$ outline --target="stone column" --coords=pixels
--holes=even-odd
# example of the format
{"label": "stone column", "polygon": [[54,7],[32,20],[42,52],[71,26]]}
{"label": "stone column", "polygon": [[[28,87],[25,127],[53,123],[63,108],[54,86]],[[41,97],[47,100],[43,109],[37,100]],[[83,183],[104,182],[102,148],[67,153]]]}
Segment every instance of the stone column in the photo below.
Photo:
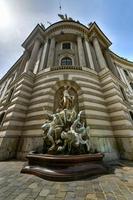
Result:
{"label": "stone column", "polygon": [[26,63],[29,58],[29,54],[27,50],[24,51],[26,52],[24,52],[22,60],[17,74],[19,75],[20,74],[24,72],[25,67]]}
{"label": "stone column", "polygon": [[113,62],[112,62],[110,54],[108,50],[106,50],[105,53],[107,63],[110,70],[118,77],[119,77],[118,71],[117,70]]}
{"label": "stone column", "polygon": [[132,89],[130,85],[124,72],[122,68],[119,68],[121,74],[123,78],[123,82],[127,85],[130,93],[132,93]]}
{"label": "stone column", "polygon": [[93,60],[90,47],[89,40],[88,42],[85,38],[85,44],[87,52],[88,59],[90,64],[90,68],[93,69],[95,69]]}
{"label": "stone column", "polygon": [[101,70],[105,68],[106,68],[106,63],[103,55],[101,49],[98,39],[95,37],[94,36],[92,43],[93,41],[93,44],[96,54],[100,67]]}
{"label": "stone column", "polygon": [[39,70],[42,70],[44,67],[45,62],[46,64],[46,52],[48,44],[48,41],[46,41],[44,45],[42,54],[40,64]]}
{"label": "stone column", "polygon": [[81,35],[80,37],[78,34],[77,39],[78,52],[79,58],[79,65],[84,67],[85,65],[86,67],[85,58],[84,51],[82,41]]}
{"label": "stone column", "polygon": [[40,60],[43,48],[41,47],[39,50],[37,57],[36,62],[34,66],[33,73],[36,74],[38,74],[36,73],[40,70],[39,69]]}
{"label": "stone column", "polygon": [[130,71],[130,75],[133,80],[133,72]]}
{"label": "stone column", "polygon": [[33,47],[32,51],[28,65],[28,70],[33,71],[34,67],[34,66],[36,62],[37,57],[41,43],[41,41],[37,38],[34,43],[34,47]]}
{"label": "stone column", "polygon": [[52,67],[54,63],[55,47],[55,40],[54,36],[51,40],[49,51],[48,58],[47,66],[50,67]]}

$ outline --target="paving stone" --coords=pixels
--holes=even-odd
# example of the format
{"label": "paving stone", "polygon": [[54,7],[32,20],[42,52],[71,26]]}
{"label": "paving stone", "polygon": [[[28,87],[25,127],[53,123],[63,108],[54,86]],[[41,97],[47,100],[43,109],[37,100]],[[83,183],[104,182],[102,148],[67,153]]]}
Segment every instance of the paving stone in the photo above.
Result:
{"label": "paving stone", "polygon": [[29,185],[29,188],[35,188],[39,185],[37,183],[33,183]]}
{"label": "paving stone", "polygon": [[20,171],[24,163],[22,162],[9,161],[11,162],[0,162],[0,200],[133,200],[133,164],[129,166],[125,167],[126,163],[125,161],[124,168],[116,169],[117,173],[115,174],[110,174],[86,180],[69,182],[57,182],[47,181],[35,176],[31,175],[24,174],[20,174]]}
{"label": "paving stone", "polygon": [[106,199],[104,193],[96,193],[96,196],[98,200],[105,200]]}
{"label": "paving stone", "polygon": [[97,200],[96,194],[92,193],[89,194],[88,193],[85,199],[86,200]]}
{"label": "paving stone", "polygon": [[93,187],[95,192],[98,193],[103,192],[103,190],[99,183],[100,182],[93,182]]}
{"label": "paving stone", "polygon": [[39,194],[39,196],[44,196],[44,197],[48,195],[50,192],[50,190],[48,189],[43,189]]}
{"label": "paving stone", "polygon": [[113,193],[105,193],[106,199],[107,200],[116,200],[116,199]]}
{"label": "paving stone", "polygon": [[66,192],[58,192],[56,195],[56,197],[63,198],[66,196]]}
{"label": "paving stone", "polygon": [[46,200],[46,198],[45,197],[41,197],[39,196],[34,200]]}
{"label": "paving stone", "polygon": [[24,193],[19,194],[14,200],[24,200],[28,195],[29,194],[22,192]]}
{"label": "paving stone", "polygon": [[124,198],[123,195],[117,195],[116,198],[118,200],[128,200]]}
{"label": "paving stone", "polygon": [[51,195],[51,194],[47,196],[46,199],[47,200],[55,200],[55,195]]}

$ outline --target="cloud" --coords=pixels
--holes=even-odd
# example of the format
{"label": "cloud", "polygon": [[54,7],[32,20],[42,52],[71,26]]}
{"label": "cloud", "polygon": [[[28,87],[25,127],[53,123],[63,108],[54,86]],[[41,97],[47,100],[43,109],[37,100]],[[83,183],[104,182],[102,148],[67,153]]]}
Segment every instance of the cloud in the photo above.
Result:
{"label": "cloud", "polygon": [[[115,52],[119,51],[122,55],[124,57],[130,58],[133,53],[133,41],[132,37],[133,33],[133,20],[130,20],[133,18],[133,14],[132,10],[133,2],[129,1],[121,0],[121,4],[115,0],[108,1],[106,0],[62,0],[62,12],[75,19],[86,25],[92,21],[96,21],[102,30],[113,43],[111,47]],[[1,2],[5,2],[7,7],[10,14],[10,24],[4,28],[0,28],[0,72],[1,76],[12,66],[23,52],[23,48],[20,46],[34,28],[36,24],[41,22],[48,26],[47,21],[53,23],[59,20],[58,15],[59,9],[59,0],[24,0],[20,1],[16,0],[0,0]],[[125,47],[122,43],[126,43],[126,49]],[[122,16],[124,11],[124,17]]]}

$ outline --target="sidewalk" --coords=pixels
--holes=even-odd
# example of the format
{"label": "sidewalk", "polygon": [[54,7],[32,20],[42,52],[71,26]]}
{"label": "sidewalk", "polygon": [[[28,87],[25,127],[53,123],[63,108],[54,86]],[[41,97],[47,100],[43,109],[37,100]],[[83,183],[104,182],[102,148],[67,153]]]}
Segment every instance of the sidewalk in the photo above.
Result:
{"label": "sidewalk", "polygon": [[133,163],[129,162],[123,162],[122,165],[115,167],[114,174],[105,175],[95,178],[82,181],[65,182],[59,183],[61,182],[56,182],[46,181],[40,178],[36,177],[32,175],[20,174],[20,170],[22,169],[24,162],[18,161],[9,161],[5,162],[0,162],[0,200],[133,200]]}

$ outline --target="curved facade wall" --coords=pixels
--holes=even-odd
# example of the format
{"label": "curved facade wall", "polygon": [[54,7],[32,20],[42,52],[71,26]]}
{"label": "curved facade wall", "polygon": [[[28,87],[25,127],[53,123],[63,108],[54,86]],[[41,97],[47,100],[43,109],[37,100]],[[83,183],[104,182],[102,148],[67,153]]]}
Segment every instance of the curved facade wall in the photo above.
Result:
{"label": "curved facade wall", "polygon": [[[42,132],[41,127],[45,119],[44,109],[52,114],[54,110],[56,92],[62,87],[67,85],[74,89],[77,93],[79,111],[84,109],[85,113],[86,122],[90,127],[92,148],[96,151],[105,152],[105,160],[112,160],[122,158],[133,159],[133,118],[132,111],[133,93],[132,89],[133,73],[133,64],[119,57],[109,50],[111,43],[94,22],[89,28],[78,23],[69,21],[65,21],[54,24],[45,30],[39,25],[35,28],[23,44],[25,50],[22,56],[0,81],[1,100],[0,107],[0,124],[1,128],[0,135],[0,159],[3,160],[16,157],[23,159],[29,151],[39,148],[43,146]],[[63,62],[60,61],[64,58]]]}

